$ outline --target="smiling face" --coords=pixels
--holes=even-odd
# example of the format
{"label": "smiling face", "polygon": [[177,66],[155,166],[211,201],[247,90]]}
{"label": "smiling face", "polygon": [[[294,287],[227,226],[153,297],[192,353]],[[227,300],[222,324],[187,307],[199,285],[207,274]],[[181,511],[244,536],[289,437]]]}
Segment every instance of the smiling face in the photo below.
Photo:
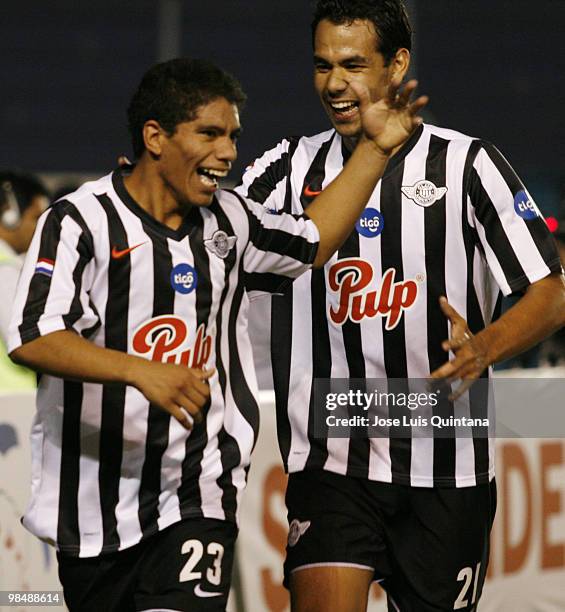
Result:
{"label": "smiling face", "polygon": [[218,188],[218,180],[226,176],[237,156],[236,142],[241,130],[237,106],[229,102],[224,98],[217,98],[197,109],[195,120],[179,123],[173,134],[169,136],[160,129],[158,150],[151,151],[158,156],[159,174],[168,190],[180,205],[208,206],[212,201],[214,193]]}
{"label": "smiling face", "polygon": [[409,65],[409,52],[405,49],[399,49],[387,66],[384,57],[378,50],[378,39],[373,23],[366,20],[356,20],[350,23],[335,24],[324,18],[317,26],[314,41],[314,85],[324,107],[336,131],[343,137],[356,139],[361,134],[361,126],[358,97],[350,86],[351,81],[362,82],[368,89],[373,103],[383,98],[386,94],[392,78],[399,73],[403,77]]}

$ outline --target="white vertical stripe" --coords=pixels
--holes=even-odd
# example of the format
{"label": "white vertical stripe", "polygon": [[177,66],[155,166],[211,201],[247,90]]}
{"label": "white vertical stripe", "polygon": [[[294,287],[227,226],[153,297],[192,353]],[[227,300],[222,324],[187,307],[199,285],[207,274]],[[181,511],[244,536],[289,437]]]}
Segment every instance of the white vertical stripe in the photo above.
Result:
{"label": "white vertical stripe", "polygon": [[102,385],[84,383],[83,388],[83,395],[80,419],[80,440],[79,481],[77,498],[78,506],[78,520],[81,548],[84,550],[88,549],[91,554],[99,554],[103,544],[103,527],[98,479],[99,467],[99,453],[101,418]]}
{"label": "white vertical stripe", "polygon": [[290,385],[288,403],[288,415],[291,433],[288,467],[290,472],[299,471],[304,468],[310,451],[310,444],[307,436],[308,432],[309,408],[313,371],[312,321],[311,282],[312,272],[307,272],[296,280],[293,287],[293,295],[301,295],[300,300],[293,297],[292,310],[292,347],[290,371]]}
{"label": "white vertical stripe", "polygon": [[[427,278],[425,239],[425,209],[402,193],[402,260],[404,280],[417,281],[418,294],[414,305],[404,312],[406,364],[408,378],[424,378],[430,373],[428,354],[427,318],[427,283],[431,280]],[[430,437],[414,437],[411,442],[411,452],[410,479],[414,484],[433,481],[434,438]],[[402,186],[410,186],[426,178],[426,164],[430,141],[430,132],[424,132],[415,147],[405,158]]]}

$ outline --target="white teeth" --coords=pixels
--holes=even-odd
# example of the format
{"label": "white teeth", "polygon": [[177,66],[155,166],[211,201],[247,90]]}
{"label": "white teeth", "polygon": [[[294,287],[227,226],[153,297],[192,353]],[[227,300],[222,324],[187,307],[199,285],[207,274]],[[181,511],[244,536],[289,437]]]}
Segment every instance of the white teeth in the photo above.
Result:
{"label": "white teeth", "polygon": [[345,102],[337,102],[331,103],[332,108],[336,110],[342,110],[348,108],[352,108],[357,106],[357,103],[352,101],[347,101]]}
{"label": "white teeth", "polygon": [[205,175],[200,175],[200,177],[203,183],[209,186],[212,186],[217,187],[218,185],[217,181]]}
{"label": "white teeth", "polygon": [[227,170],[219,170],[208,168],[204,169],[204,170],[207,174],[220,177],[221,178],[227,176],[228,172]]}

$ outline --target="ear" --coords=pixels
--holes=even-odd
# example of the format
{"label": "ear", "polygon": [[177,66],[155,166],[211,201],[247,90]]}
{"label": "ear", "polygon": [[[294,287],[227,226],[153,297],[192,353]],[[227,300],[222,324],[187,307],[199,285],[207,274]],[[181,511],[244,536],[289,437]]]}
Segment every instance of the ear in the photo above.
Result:
{"label": "ear", "polygon": [[394,57],[390,60],[389,67],[389,74],[391,79],[395,77],[400,77],[400,80],[404,79],[409,67],[410,63],[410,52],[404,48],[399,48]]}
{"label": "ear", "polygon": [[149,119],[151,120],[146,121],[143,127],[143,137],[146,150],[153,155],[160,156],[162,152],[162,140],[165,135],[159,123],[155,120]]}

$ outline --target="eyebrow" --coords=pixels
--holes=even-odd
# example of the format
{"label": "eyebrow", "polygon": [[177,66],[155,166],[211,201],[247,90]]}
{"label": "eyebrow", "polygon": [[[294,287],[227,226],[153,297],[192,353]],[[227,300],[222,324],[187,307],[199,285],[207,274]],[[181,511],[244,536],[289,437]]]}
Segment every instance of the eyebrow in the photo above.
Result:
{"label": "eyebrow", "polygon": [[[355,55],[351,56],[348,56],[342,59],[337,62],[338,64],[355,63],[367,63],[370,61],[366,57],[359,55]],[[331,64],[328,60],[319,56],[315,55],[314,54],[313,59],[314,63],[318,63]]]}

